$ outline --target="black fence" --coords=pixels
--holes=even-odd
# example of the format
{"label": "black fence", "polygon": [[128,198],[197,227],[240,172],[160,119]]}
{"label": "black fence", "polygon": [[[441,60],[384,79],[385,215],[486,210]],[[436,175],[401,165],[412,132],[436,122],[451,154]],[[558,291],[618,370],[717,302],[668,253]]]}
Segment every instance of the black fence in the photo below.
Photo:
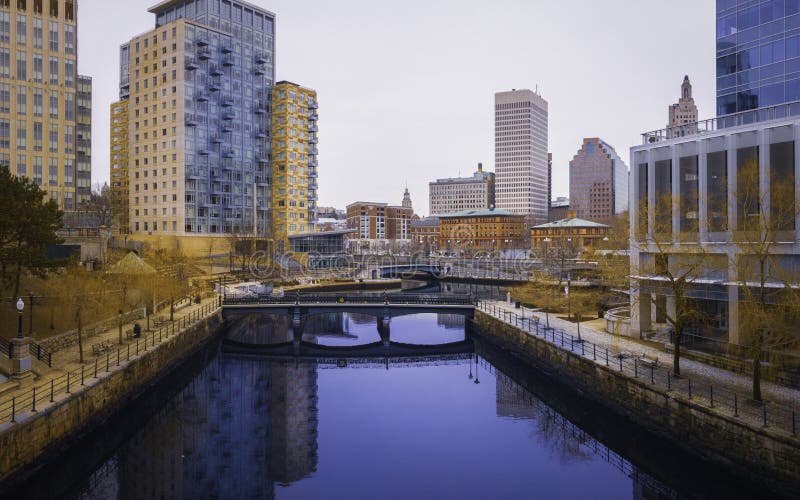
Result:
{"label": "black fence", "polygon": [[475,304],[474,298],[470,295],[409,294],[401,293],[371,293],[345,294],[341,293],[319,294],[308,294],[289,292],[280,297],[267,294],[226,294],[223,301],[223,305],[260,304],[284,304],[288,305],[299,304],[307,305],[316,304],[372,304],[381,303],[391,305],[460,305],[471,306]]}
{"label": "black fence", "polygon": [[671,363],[667,366],[657,362],[652,358],[613,347],[597,344],[581,339],[561,329],[544,326],[538,316],[524,317],[491,304],[480,302],[477,307],[482,311],[529,334],[542,339],[558,347],[624,374],[641,380],[664,392],[668,398],[670,394],[681,396],[694,403],[717,409],[733,417],[745,420],[751,424],[778,429],[797,438],[797,424],[798,410],[772,401],[758,402],[745,395],[720,384],[716,385],[707,379],[682,375],[677,378],[672,372]]}
{"label": "black fence", "polygon": [[204,306],[179,319],[148,332],[143,332],[141,337],[132,339],[119,347],[105,349],[96,356],[94,360],[51,380],[47,383],[35,386],[20,394],[0,400],[0,422],[16,422],[17,417],[24,412],[35,412],[44,405],[55,402],[56,396],[67,395],[78,392],[87,384],[87,380],[96,379],[102,374],[110,372],[120,366],[121,362],[127,362],[138,357],[187,328],[203,320],[215,311],[219,305],[215,302]]}

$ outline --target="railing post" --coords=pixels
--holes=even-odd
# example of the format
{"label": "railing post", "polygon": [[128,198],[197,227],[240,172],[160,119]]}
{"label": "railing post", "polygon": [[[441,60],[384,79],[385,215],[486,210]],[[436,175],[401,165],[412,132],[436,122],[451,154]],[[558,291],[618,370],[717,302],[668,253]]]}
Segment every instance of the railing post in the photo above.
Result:
{"label": "railing post", "polygon": [[763,412],[763,426],[766,427],[768,426],[767,419],[767,407],[766,403],[764,403],[762,404]]}
{"label": "railing post", "polygon": [[654,367],[651,363],[650,369],[651,373],[651,384],[654,384]]}
{"label": "railing post", "polygon": [[634,372],[635,378],[638,378],[638,362],[635,358],[634,360]]}
{"label": "railing post", "polygon": [[69,373],[68,371],[67,376],[66,393],[69,394],[70,392],[70,371]]}
{"label": "railing post", "polygon": [[671,390],[671,376],[669,370],[667,370],[667,389],[670,390]]}
{"label": "railing post", "polygon": [[117,350],[117,355],[116,366],[119,366],[120,364],[120,349]]}
{"label": "railing post", "polygon": [[796,426],[796,413],[793,409],[792,414],[792,434],[796,436],[797,435]]}
{"label": "railing post", "polygon": [[688,397],[691,401],[692,397],[692,388],[691,379],[687,379],[688,383]]}
{"label": "railing post", "polygon": [[619,371],[622,372],[623,370],[623,359],[621,355],[620,354],[619,361]]}
{"label": "railing post", "polygon": [[738,417],[738,398],[737,393],[734,392],[734,416],[737,417]]}
{"label": "railing post", "polygon": [[35,412],[36,410],[36,389],[35,384],[32,389],[32,411]]}
{"label": "railing post", "polygon": [[109,370],[109,364],[110,352],[107,351],[106,367],[106,371],[108,374]]}
{"label": "railing post", "polygon": [[98,362],[97,358],[95,358],[94,371],[94,378],[97,379],[97,376]]}
{"label": "railing post", "polygon": [[82,365],[81,368],[81,386],[84,386],[85,384],[85,365]]}
{"label": "railing post", "polygon": [[713,384],[709,386],[710,405],[712,407],[714,407]]}
{"label": "railing post", "polygon": [[596,344],[592,344],[593,348],[593,360],[596,361]]}
{"label": "railing post", "polygon": [[606,366],[609,366],[609,350],[607,346],[605,349],[605,362]]}
{"label": "railing post", "polygon": [[13,397],[12,398],[12,410],[11,421],[13,424],[16,420],[15,419],[15,402],[16,396],[15,396]]}
{"label": "railing post", "polygon": [[51,385],[50,398],[50,402],[53,403],[54,401],[54,379],[51,379]]}

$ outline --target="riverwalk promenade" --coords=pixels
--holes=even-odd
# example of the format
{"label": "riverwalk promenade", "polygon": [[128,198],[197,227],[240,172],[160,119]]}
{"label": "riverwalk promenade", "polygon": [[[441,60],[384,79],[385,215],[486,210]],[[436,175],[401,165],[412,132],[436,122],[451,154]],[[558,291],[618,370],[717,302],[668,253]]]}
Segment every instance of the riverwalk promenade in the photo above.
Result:
{"label": "riverwalk promenade", "polygon": [[752,400],[751,395],[752,378],[686,358],[681,359],[681,377],[677,378],[672,375],[672,354],[633,339],[611,334],[597,328],[599,322],[585,322],[581,324],[579,341],[577,324],[560,318],[553,314],[548,315],[550,328],[546,327],[548,320],[543,312],[499,301],[479,301],[479,309],[501,321],[577,355],[641,380],[674,397],[682,398],[737,419],[751,426],[797,439],[800,414],[800,389],[762,381],[763,404]]}

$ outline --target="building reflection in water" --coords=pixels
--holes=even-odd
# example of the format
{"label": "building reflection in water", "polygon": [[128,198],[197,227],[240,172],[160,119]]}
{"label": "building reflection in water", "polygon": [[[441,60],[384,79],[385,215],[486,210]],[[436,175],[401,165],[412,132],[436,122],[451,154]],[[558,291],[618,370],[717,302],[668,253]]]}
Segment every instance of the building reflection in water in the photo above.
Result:
{"label": "building reflection in water", "polygon": [[[275,498],[274,483],[285,484],[300,480],[314,473],[317,466],[317,367],[315,363],[279,363],[220,355],[117,453],[118,498],[127,499],[181,498]],[[225,380],[236,380],[235,385]]]}
{"label": "building reflection in water", "polygon": [[594,438],[574,423],[547,405],[509,377],[489,364],[482,361],[480,368],[489,370],[494,374],[496,385],[496,414],[500,417],[519,419],[528,419],[535,422],[537,437],[542,445],[549,448],[555,457],[563,463],[586,461],[598,456],[613,465],[632,479],[633,490],[632,499],[637,500],[642,499],[671,499],[680,497],[676,491],[635,466],[622,456]]}

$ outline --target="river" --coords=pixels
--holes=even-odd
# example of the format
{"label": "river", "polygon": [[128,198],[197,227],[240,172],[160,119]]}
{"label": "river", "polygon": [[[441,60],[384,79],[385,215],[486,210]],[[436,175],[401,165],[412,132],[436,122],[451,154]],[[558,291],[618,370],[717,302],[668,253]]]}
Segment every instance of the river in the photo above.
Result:
{"label": "river", "polygon": [[[752,487],[685,456],[604,409],[558,387],[501,352],[476,343],[477,353],[399,360],[300,361],[225,353],[224,345],[216,343],[198,355],[160,391],[156,391],[52,463],[30,481],[26,496],[116,499],[205,498],[350,499],[371,498],[504,499],[530,498],[603,499],[706,497],[746,493]],[[329,345],[357,345],[379,340],[375,317],[342,313],[311,317],[305,324],[303,339]],[[412,344],[439,344],[465,340],[464,318],[456,315],[422,314],[392,319],[392,340]],[[239,341],[282,342],[292,337],[287,320],[279,317],[252,318],[228,333]]]}

